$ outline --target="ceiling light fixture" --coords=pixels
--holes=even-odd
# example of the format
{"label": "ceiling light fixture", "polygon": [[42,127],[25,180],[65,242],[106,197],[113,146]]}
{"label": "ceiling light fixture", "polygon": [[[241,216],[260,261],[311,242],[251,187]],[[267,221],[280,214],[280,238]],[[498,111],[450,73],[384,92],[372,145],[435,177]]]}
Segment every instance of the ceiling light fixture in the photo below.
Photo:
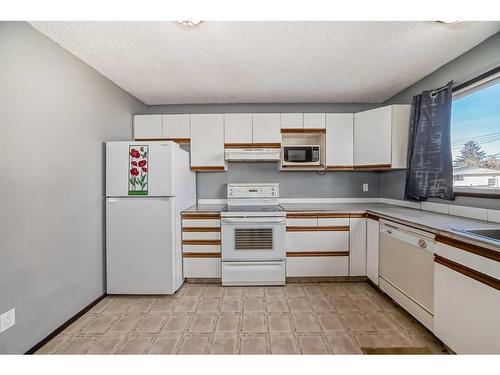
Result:
{"label": "ceiling light fixture", "polygon": [[180,24],[186,27],[187,28],[194,28],[196,27],[204,21],[194,20],[187,20],[185,21],[176,21]]}
{"label": "ceiling light fixture", "polygon": [[440,21],[435,21],[437,22],[447,24],[458,24],[462,22],[463,21],[451,20],[438,20]]}

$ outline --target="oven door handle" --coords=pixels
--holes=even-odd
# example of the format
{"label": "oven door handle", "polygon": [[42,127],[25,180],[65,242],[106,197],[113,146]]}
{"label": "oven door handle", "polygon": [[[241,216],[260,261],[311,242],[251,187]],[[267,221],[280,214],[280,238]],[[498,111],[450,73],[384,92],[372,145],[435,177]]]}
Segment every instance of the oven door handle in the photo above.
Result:
{"label": "oven door handle", "polygon": [[248,217],[246,218],[222,218],[222,223],[231,224],[251,224],[255,223],[260,224],[270,224],[285,223],[285,218],[271,218],[267,219]]}

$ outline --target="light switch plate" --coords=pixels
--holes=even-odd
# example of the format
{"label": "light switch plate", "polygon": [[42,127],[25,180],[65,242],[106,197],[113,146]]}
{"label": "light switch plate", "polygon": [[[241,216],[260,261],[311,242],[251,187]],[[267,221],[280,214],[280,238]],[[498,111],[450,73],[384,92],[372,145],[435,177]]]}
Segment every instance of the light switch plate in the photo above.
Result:
{"label": "light switch plate", "polygon": [[363,192],[367,192],[368,190],[368,185],[369,184],[365,183],[363,185]]}
{"label": "light switch plate", "polygon": [[0,333],[15,325],[15,310],[14,308],[10,310],[1,315],[0,316]]}

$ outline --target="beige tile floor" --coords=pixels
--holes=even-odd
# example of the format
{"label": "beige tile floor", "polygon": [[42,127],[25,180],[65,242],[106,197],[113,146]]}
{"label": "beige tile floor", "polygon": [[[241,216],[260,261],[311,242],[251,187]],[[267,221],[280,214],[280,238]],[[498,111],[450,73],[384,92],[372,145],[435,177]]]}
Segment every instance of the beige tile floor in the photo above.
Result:
{"label": "beige tile floor", "polygon": [[408,314],[366,282],[351,283],[290,283],[283,287],[224,287],[212,284],[186,284],[173,296],[148,297],[108,296],[70,326],[40,349],[36,354],[267,354],[361,354],[361,347],[427,347],[434,353],[444,353],[445,349],[435,337]]}

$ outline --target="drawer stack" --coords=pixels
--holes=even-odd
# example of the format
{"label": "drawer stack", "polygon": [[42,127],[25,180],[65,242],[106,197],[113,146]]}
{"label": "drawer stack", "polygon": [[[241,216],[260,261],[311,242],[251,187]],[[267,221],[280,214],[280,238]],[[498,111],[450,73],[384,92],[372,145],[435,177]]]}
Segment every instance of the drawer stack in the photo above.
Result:
{"label": "drawer stack", "polygon": [[182,237],[183,259],[183,273],[185,278],[221,278],[221,236],[220,213],[216,212],[206,212],[200,213],[196,212],[182,213]]}
{"label": "drawer stack", "polygon": [[349,276],[349,214],[336,214],[301,212],[289,212],[286,219],[287,241],[286,248],[287,254],[286,273],[287,277],[300,277],[315,276],[319,277],[338,276]]}

